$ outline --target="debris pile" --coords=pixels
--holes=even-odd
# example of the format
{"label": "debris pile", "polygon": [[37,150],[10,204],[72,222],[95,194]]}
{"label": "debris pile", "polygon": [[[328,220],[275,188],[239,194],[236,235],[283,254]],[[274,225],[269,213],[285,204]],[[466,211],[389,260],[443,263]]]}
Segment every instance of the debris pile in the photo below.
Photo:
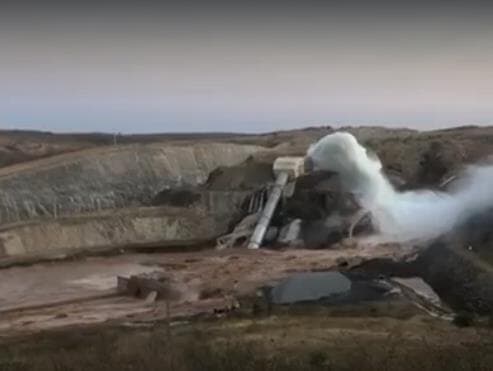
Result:
{"label": "debris pile", "polygon": [[245,247],[250,237],[251,236],[259,218],[260,213],[256,212],[248,215],[239,222],[235,227],[233,231],[229,234],[219,237],[217,240],[216,248],[221,250],[221,249],[237,247]]}
{"label": "debris pile", "polygon": [[[264,245],[274,247],[327,248],[349,236],[349,232],[359,208],[351,194],[343,192],[336,176],[330,173],[310,173],[297,178],[295,182],[288,183],[282,195],[265,236]],[[232,227],[232,232],[218,238],[217,245],[219,249],[235,247],[246,247],[253,232],[260,213],[265,205],[271,190],[272,183],[256,184],[254,180],[249,180],[246,173],[243,175],[243,184],[253,184],[249,195],[245,200],[242,208],[243,216],[237,224]],[[354,234],[360,234],[370,232],[372,228],[369,218],[361,218],[354,228]],[[237,173],[237,168],[221,169],[221,177],[228,178],[230,173]],[[253,168],[255,163],[249,160],[249,169]],[[248,172],[253,176],[255,171]],[[258,166],[264,168],[264,163]]]}
{"label": "debris pile", "polygon": [[117,276],[117,291],[122,294],[144,299],[147,301],[152,302],[159,300],[173,301],[180,299],[180,292],[173,287],[169,278],[160,274],[155,273],[153,274],[145,274],[133,275],[129,277]]}

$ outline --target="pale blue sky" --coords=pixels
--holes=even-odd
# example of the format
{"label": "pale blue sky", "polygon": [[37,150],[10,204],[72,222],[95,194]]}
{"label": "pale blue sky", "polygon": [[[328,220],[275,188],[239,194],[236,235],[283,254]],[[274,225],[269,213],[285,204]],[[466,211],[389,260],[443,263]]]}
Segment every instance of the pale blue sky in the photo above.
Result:
{"label": "pale blue sky", "polygon": [[442,8],[379,8],[372,12],[363,12],[358,8],[317,8],[262,9],[249,14],[231,9],[223,12],[171,12],[163,8],[155,11],[101,11],[89,8],[84,11],[66,9],[62,12],[20,11],[0,14],[0,127],[66,131],[110,131],[133,132],[190,131],[261,131],[321,124],[369,124],[418,127],[423,129],[464,124],[493,124],[493,24],[490,11]]}

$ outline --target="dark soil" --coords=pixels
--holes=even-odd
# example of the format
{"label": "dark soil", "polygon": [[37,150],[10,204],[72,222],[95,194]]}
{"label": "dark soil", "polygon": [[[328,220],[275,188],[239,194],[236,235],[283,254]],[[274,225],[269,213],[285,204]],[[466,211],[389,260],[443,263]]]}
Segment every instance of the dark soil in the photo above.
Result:
{"label": "dark soil", "polygon": [[264,187],[269,184],[274,182],[272,163],[268,162],[259,162],[251,158],[239,165],[231,167],[219,167],[210,174],[205,186],[206,189],[211,190],[253,190]]}

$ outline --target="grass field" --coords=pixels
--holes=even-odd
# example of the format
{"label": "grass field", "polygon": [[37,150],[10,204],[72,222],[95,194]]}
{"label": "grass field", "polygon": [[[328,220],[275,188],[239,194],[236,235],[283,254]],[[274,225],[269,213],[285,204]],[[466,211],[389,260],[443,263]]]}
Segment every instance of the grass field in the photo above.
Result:
{"label": "grass field", "polygon": [[449,323],[427,317],[414,316],[406,319],[333,317],[314,314],[309,316],[299,315],[285,315],[256,318],[238,318],[208,321],[201,321],[170,327],[163,323],[142,327],[127,327],[107,325],[90,328],[76,328],[3,340],[0,349],[0,370],[35,370],[77,371],[88,370],[99,371],[122,370],[146,371],[159,370],[193,371],[252,370],[319,370],[434,371],[443,370],[452,371],[493,370],[493,332],[487,328],[458,328]]}

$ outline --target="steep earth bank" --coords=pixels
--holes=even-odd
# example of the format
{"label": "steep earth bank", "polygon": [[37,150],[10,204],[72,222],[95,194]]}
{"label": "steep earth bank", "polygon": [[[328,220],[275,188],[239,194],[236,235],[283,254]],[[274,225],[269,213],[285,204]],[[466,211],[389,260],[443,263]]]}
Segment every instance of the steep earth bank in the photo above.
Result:
{"label": "steep earth bank", "polygon": [[0,224],[4,224],[42,218],[54,218],[95,212],[107,209],[115,209],[142,205],[149,202],[155,194],[164,189],[187,185],[197,185],[204,182],[211,171],[220,166],[227,166],[242,162],[251,155],[263,149],[260,146],[210,143],[206,145],[171,146],[158,144],[105,147],[72,153],[0,169]]}

